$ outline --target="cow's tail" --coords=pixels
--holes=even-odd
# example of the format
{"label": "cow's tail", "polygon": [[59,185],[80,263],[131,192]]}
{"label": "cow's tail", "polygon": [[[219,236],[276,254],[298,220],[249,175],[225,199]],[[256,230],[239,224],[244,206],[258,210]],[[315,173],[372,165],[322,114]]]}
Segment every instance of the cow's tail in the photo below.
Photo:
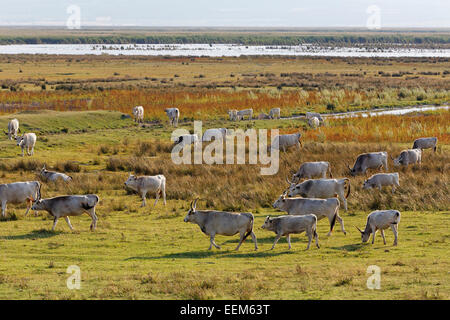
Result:
{"label": "cow's tail", "polygon": [[347,193],[345,197],[347,199],[349,196],[351,192],[351,187],[350,180],[348,178],[344,178],[344,179],[347,183],[348,187]]}
{"label": "cow's tail", "polygon": [[333,230],[335,225],[338,213],[339,207],[339,202],[338,205],[335,210],[334,213],[332,220],[330,224],[330,235]]}
{"label": "cow's tail", "polygon": [[250,215],[251,223],[250,228],[244,236],[242,240],[242,242],[246,240],[246,239],[253,231],[254,220],[254,216],[252,215]]}
{"label": "cow's tail", "polygon": [[37,195],[37,200],[40,200],[41,198],[41,183],[37,181],[38,186]]}

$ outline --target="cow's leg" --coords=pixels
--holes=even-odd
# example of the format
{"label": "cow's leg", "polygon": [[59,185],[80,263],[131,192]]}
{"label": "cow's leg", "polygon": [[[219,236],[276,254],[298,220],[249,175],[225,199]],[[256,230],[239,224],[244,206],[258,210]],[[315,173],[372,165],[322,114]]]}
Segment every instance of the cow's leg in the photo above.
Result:
{"label": "cow's leg", "polygon": [[164,204],[165,206],[166,204],[166,194],[165,189],[166,188],[162,189],[163,198]]}
{"label": "cow's leg", "polygon": [[306,250],[309,250],[311,242],[312,242],[313,232],[313,230],[309,230],[307,233],[308,239],[308,244]]}
{"label": "cow's leg", "polygon": [[221,249],[221,247],[216,244],[214,238],[215,240],[215,233],[212,233],[210,236],[210,246],[208,250],[212,250],[211,249],[214,244],[214,247],[218,248],[216,249]]}
{"label": "cow's leg", "polygon": [[73,228],[69,219],[70,218],[66,216],[65,218],[64,216],[64,218],[68,225],[71,231],[73,231]]}
{"label": "cow's leg", "polygon": [[393,185],[392,189],[392,193],[395,193],[396,189],[395,185]]}
{"label": "cow's leg", "polygon": [[374,244],[376,231],[377,231],[376,228],[372,228],[372,244]]}
{"label": "cow's leg", "polygon": [[52,228],[52,231],[54,231],[58,220],[58,216],[57,218],[55,215],[54,220]]}
{"label": "cow's leg", "polygon": [[380,229],[380,233],[382,237],[384,245],[386,245],[386,241],[384,231],[383,229]]}
{"label": "cow's leg", "polygon": [[314,235],[317,248],[321,248],[320,247],[318,239],[318,235],[317,230],[314,230]]}
{"label": "cow's leg", "polygon": [[5,217],[6,217],[7,201],[2,201],[2,216]]}
{"label": "cow's leg", "polygon": [[288,249],[290,250],[291,249],[290,234],[288,234],[287,237],[287,241],[289,246]]}
{"label": "cow's leg", "polygon": [[87,211],[91,218],[92,218],[92,222],[90,226],[90,229],[91,231],[95,231],[98,218],[97,217],[95,211],[95,207],[88,210]]}
{"label": "cow's leg", "polygon": [[254,241],[255,246],[255,250],[258,250],[257,241],[256,236],[252,230],[251,235],[253,243]]}
{"label": "cow's leg", "polygon": [[234,249],[237,251],[238,251],[241,245],[244,241],[244,237],[246,233],[246,231],[244,231],[240,233],[240,240],[236,248]]}
{"label": "cow's leg", "polygon": [[156,198],[153,208],[155,207],[159,199],[160,195],[160,190],[157,190],[156,194]]}
{"label": "cow's leg", "polygon": [[145,207],[146,205],[146,195],[147,191],[146,190],[141,192],[141,196],[143,201],[141,207]]}
{"label": "cow's leg", "polygon": [[22,147],[22,157],[24,157],[24,147]]}
{"label": "cow's leg", "polygon": [[272,250],[273,250],[275,246],[281,237],[281,234],[277,234],[275,240],[271,249]]}
{"label": "cow's leg", "polygon": [[32,204],[32,200],[29,198],[28,197],[26,201],[27,205],[27,209],[25,213],[25,217],[26,217],[28,213],[31,208]]}
{"label": "cow's leg", "polygon": [[391,228],[394,234],[394,244],[392,245],[397,246],[398,234],[397,224],[391,224]]}
{"label": "cow's leg", "polygon": [[348,208],[347,203],[347,201],[345,197],[344,193],[340,194],[339,193],[339,198],[342,202],[344,204],[344,208],[347,213]]}
{"label": "cow's leg", "polygon": [[331,236],[333,230],[332,221],[334,217],[335,216],[328,216],[328,218],[330,226],[330,230],[327,235],[327,236]]}

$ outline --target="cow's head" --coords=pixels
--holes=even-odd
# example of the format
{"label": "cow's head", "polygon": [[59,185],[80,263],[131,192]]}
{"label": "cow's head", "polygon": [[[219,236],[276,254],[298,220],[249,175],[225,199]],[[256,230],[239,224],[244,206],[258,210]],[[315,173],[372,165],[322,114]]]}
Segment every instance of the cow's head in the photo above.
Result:
{"label": "cow's head", "polygon": [[125,186],[134,190],[138,189],[137,188],[138,179],[137,181],[137,179],[138,177],[129,173],[129,177],[128,178],[125,182],[124,184]]}
{"label": "cow's head", "polygon": [[370,179],[368,179],[364,181],[363,185],[363,189],[365,190],[369,189],[373,187],[373,184],[368,180]]}
{"label": "cow's head", "polygon": [[196,218],[196,212],[197,214],[196,208],[196,204],[199,199],[200,198],[198,198],[191,202],[189,211],[188,212],[184,219],[184,222],[195,222]]}
{"label": "cow's head", "polygon": [[391,156],[391,158],[393,161],[394,166],[400,166],[402,161],[401,160],[401,154],[400,156],[396,158],[392,158]]}
{"label": "cow's head", "polygon": [[31,210],[35,210],[36,211],[40,210],[44,210],[43,202],[42,199],[38,199],[35,201],[33,201],[31,208]]}
{"label": "cow's head", "polygon": [[363,231],[359,228],[355,226],[355,227],[361,234],[361,241],[364,243],[366,243],[369,239],[371,233],[370,231],[366,232],[366,231],[367,230]]}
{"label": "cow's head", "polygon": [[45,164],[44,164],[41,170],[41,174],[46,173],[47,172]]}
{"label": "cow's head", "polygon": [[352,169],[347,163],[347,166],[349,170],[350,175],[355,176],[357,175],[357,172],[356,167],[355,165]]}
{"label": "cow's head", "polygon": [[287,191],[286,191],[281,195],[280,196],[273,204],[273,208],[276,208],[281,209],[286,201],[286,199]]}
{"label": "cow's head", "polygon": [[270,218],[270,216],[267,216],[265,220],[263,225],[260,227],[263,229],[270,230],[268,231],[273,231],[274,228],[273,223],[273,219]]}
{"label": "cow's head", "polygon": [[17,136],[16,138],[17,146],[21,146],[22,145],[24,140],[24,136]]}

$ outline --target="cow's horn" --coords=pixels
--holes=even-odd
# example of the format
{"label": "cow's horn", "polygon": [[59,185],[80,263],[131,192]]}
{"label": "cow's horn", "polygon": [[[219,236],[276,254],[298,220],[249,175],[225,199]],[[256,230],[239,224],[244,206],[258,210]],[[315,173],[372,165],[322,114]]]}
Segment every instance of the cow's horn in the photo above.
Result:
{"label": "cow's horn", "polygon": [[293,183],[290,181],[289,180],[287,176],[286,179],[286,180],[289,185]]}
{"label": "cow's horn", "polygon": [[355,227],[362,235],[364,232],[360,230],[360,227],[359,229],[356,225]]}
{"label": "cow's horn", "polygon": [[197,201],[200,199],[198,198],[197,197],[194,201],[193,206],[194,211],[196,208]]}

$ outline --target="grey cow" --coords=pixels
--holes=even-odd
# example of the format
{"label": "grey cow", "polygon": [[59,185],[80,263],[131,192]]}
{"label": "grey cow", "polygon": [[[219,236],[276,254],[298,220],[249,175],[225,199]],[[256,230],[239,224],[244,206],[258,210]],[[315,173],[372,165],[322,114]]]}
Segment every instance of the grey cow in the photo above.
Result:
{"label": "grey cow", "polygon": [[70,229],[74,230],[69,220],[69,216],[78,216],[86,212],[91,216],[92,222],[89,230],[94,231],[98,220],[95,212],[95,208],[99,201],[99,197],[94,194],[89,194],[87,195],[74,195],[62,196],[45,199],[41,199],[33,203],[31,210],[44,210],[53,216],[54,220],[52,228],[52,232],[55,229],[58,219],[62,217],[65,219]]}
{"label": "grey cow", "polygon": [[368,215],[366,225],[364,231],[363,231],[356,227],[361,234],[361,239],[363,243],[367,242],[369,239],[371,233],[372,235],[372,244],[374,244],[376,231],[379,230],[382,236],[384,244],[386,245],[386,240],[384,234],[384,229],[391,228],[394,234],[394,246],[396,246],[398,242],[398,225],[400,221],[400,212],[396,210],[377,210],[379,211],[374,211]]}
{"label": "grey cow", "polygon": [[374,152],[370,153],[359,154],[352,169],[347,165],[350,171],[350,174],[353,176],[360,174],[366,174],[368,169],[378,169],[383,166],[386,172],[388,170],[387,159],[387,152]]}
{"label": "grey cow", "polygon": [[238,213],[210,210],[196,210],[196,204],[198,200],[197,198],[195,201],[191,202],[189,211],[184,219],[184,222],[189,222],[197,224],[200,228],[202,232],[210,237],[210,245],[208,250],[211,250],[212,246],[213,246],[220,250],[220,246],[217,245],[214,240],[216,235],[232,236],[238,233],[240,234],[240,239],[239,243],[235,249],[237,251],[248,236],[251,235],[256,250],[258,249],[256,236],[253,231],[254,218],[251,213]]}

